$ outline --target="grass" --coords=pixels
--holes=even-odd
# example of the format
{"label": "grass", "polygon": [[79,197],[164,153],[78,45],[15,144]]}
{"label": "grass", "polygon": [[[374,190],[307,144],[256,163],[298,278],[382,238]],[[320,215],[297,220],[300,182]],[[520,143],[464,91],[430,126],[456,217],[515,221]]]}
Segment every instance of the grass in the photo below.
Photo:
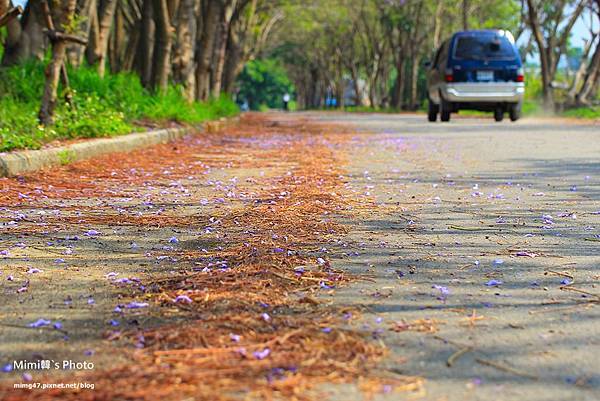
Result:
{"label": "grass", "polygon": [[561,115],[568,117],[580,118],[587,119],[600,119],[600,107],[584,107],[580,108],[571,109],[566,111]]}
{"label": "grass", "polygon": [[85,67],[69,71],[73,102],[71,107],[62,100],[64,93],[59,94],[61,101],[56,110],[55,125],[48,127],[39,126],[37,116],[44,84],[44,66],[39,63],[29,63],[24,65],[0,69],[0,143],[0,151],[8,151],[16,149],[36,149],[53,140],[62,139],[106,137],[126,134],[135,130],[142,121],[151,121],[160,124],[175,122],[183,124],[197,124],[205,121],[238,114],[238,107],[230,99],[223,97],[204,103],[188,103],[181,94],[181,88],[171,86],[163,96],[149,93],[141,84],[137,76],[125,73],[105,76],[102,80],[93,68]]}

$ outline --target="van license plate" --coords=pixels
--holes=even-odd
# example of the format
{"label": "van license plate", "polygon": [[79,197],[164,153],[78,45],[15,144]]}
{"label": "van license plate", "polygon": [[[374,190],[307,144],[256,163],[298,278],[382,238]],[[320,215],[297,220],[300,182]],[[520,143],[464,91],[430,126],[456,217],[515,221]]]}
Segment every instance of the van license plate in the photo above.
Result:
{"label": "van license plate", "polygon": [[494,77],[494,75],[493,71],[477,71],[477,75],[476,73],[477,79],[479,81],[493,81]]}

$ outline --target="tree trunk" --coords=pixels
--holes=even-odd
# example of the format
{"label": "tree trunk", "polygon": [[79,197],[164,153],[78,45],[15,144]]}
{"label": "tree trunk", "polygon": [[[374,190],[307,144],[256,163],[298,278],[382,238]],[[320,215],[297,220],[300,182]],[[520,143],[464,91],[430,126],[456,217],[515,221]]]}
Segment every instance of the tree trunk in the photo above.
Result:
{"label": "tree trunk", "polygon": [[418,101],[418,80],[420,59],[420,55],[415,51],[412,61],[411,76],[410,101],[410,110],[417,110],[419,106]]}
{"label": "tree trunk", "polygon": [[600,79],[600,43],[598,43],[591,61],[582,86],[579,92],[576,97],[576,103],[580,105],[589,105],[590,101],[590,96],[594,93],[594,89]]}
{"label": "tree trunk", "polygon": [[469,28],[468,18],[469,14],[469,0],[463,0],[462,9],[462,20],[463,30],[468,30]]}
{"label": "tree trunk", "polygon": [[154,47],[155,25],[153,19],[153,9],[152,0],[143,0],[142,11],[141,34],[141,40],[138,41],[139,47],[137,54],[137,58],[136,62],[137,68],[140,74],[142,85],[148,89],[151,85],[152,81],[153,51]]}
{"label": "tree trunk", "polygon": [[404,89],[405,85],[404,68],[404,62],[403,57],[401,60],[397,61],[396,66],[397,73],[396,80],[393,90],[392,97],[391,106],[396,109],[402,108],[403,104]]}
{"label": "tree trunk", "polygon": [[[52,125],[57,99],[57,94],[61,71],[65,59],[67,43],[63,40],[55,40],[52,44],[52,58],[46,70],[46,80],[39,116],[39,120],[42,125],[47,126]],[[64,2],[61,14],[61,24],[58,26],[69,26],[73,19],[76,6],[76,0],[69,0]]]}
{"label": "tree trunk", "polygon": [[[90,33],[92,24],[92,14],[96,14],[97,0],[81,0],[78,9],[78,15],[83,17],[79,25],[79,31],[82,36],[88,39],[89,44]],[[84,58],[86,50],[85,46],[75,44],[73,45],[68,45],[67,50],[67,57],[71,65],[76,68],[80,66]]]}
{"label": "tree trunk", "polygon": [[222,3],[220,0],[208,0],[205,4],[202,22],[202,34],[200,43],[200,47],[197,54],[196,81],[196,99],[202,101],[208,100],[210,93],[210,66],[213,50],[215,34],[217,30],[218,20]]}
{"label": "tree trunk", "polygon": [[171,33],[173,29],[171,25],[168,5],[166,0],[153,0],[156,29],[156,35],[153,60],[153,71],[152,87],[162,93],[166,93],[168,86],[168,81],[170,73],[170,59],[172,43],[172,38]]}
{"label": "tree trunk", "polygon": [[197,31],[196,20],[196,5],[194,0],[183,0],[180,6],[176,25],[177,28],[176,39],[177,37],[173,65],[175,80],[184,86],[184,96],[189,102],[193,101],[195,92],[194,57],[194,48],[196,44]]}
{"label": "tree trunk", "polygon": [[231,20],[233,13],[233,9],[235,5],[235,1],[228,1],[221,11],[221,12],[218,36],[216,43],[214,62],[213,76],[211,86],[211,90],[212,96],[216,98],[220,96],[222,90],[223,76],[225,65],[226,52]]}
{"label": "tree trunk", "polygon": [[98,64],[98,73],[100,77],[103,77],[105,73],[109,37],[114,18],[117,2],[117,0],[103,0],[104,7],[99,18],[99,22],[98,39],[96,43],[95,54],[96,60]]}
{"label": "tree trunk", "polygon": [[21,19],[13,19],[6,25],[8,34],[5,43],[5,49],[2,61],[2,65],[14,65],[32,58],[39,60],[43,59],[46,48],[46,44],[44,32],[44,23],[42,18],[41,5],[40,1],[30,0],[27,4],[23,15]]}

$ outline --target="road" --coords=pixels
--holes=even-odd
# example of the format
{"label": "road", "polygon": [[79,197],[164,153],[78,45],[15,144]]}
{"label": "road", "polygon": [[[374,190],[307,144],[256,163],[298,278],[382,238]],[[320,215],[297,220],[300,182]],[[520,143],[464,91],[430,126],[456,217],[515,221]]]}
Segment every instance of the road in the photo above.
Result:
{"label": "road", "polygon": [[[352,286],[335,292],[334,303],[365,306],[364,327],[382,336],[393,352],[387,364],[402,373],[425,376],[427,400],[600,400],[600,315],[597,304],[600,273],[600,125],[575,125],[551,120],[526,120],[516,123],[496,123],[491,119],[457,119],[448,124],[430,124],[420,115],[383,115],[311,114],[309,118],[346,124],[367,133],[368,139],[348,156],[349,186],[359,196],[372,196],[380,211],[346,222],[352,229],[349,241],[360,250],[344,253],[334,262],[353,272],[371,274],[377,282]],[[448,359],[458,351],[457,358],[447,365]],[[568,290],[580,289],[596,296]],[[346,393],[338,399],[352,399]],[[396,394],[384,399],[398,399]]]}
{"label": "road", "polygon": [[[1,220],[0,367],[15,359],[85,360],[95,363],[94,373],[79,372],[79,380],[95,380],[99,392],[69,399],[151,399],[170,385],[175,393],[161,392],[161,399],[185,398],[184,394],[206,400],[257,385],[260,391],[284,391],[316,384],[334,400],[363,400],[359,390],[361,352],[338,355],[352,344],[370,355],[373,350],[340,329],[367,334],[373,344],[385,344],[389,354],[377,365],[380,372],[426,379],[418,391],[401,392],[377,382],[375,400],[600,400],[600,316],[598,308],[600,266],[600,125],[550,119],[495,123],[492,119],[458,118],[447,124],[429,124],[423,115],[312,113],[252,115],[235,127],[134,153],[110,156],[0,182]],[[220,349],[217,366],[207,357],[189,360],[165,374],[155,360],[158,351]],[[38,380],[39,372],[3,372],[1,383]],[[344,380],[358,385],[332,385],[326,380],[336,367],[349,367]],[[233,340],[249,349],[265,342],[272,345],[249,357],[229,345]],[[283,362],[309,368],[298,376],[280,369]],[[329,313],[347,311],[339,328]],[[209,372],[223,373],[223,380],[203,382]],[[18,401],[26,397],[0,386],[0,396],[10,394]],[[290,387],[271,385],[289,374]],[[337,284],[340,272],[352,275],[351,281]],[[227,292],[225,283],[244,290]],[[54,378],[69,377],[70,372],[59,371]],[[271,369],[266,377],[258,368],[264,365]],[[332,345],[330,350],[315,349],[318,344]],[[301,338],[313,338],[313,350]]]}

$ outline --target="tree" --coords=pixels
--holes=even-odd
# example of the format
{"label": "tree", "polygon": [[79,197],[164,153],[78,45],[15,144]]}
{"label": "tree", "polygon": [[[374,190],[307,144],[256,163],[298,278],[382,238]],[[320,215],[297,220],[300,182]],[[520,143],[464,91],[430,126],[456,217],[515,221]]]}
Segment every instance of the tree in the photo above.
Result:
{"label": "tree", "polygon": [[[547,110],[554,110],[554,99],[552,87],[560,59],[566,48],[567,41],[574,26],[586,6],[587,0],[527,0],[527,23],[531,31],[536,44],[540,59],[542,87],[544,106]],[[565,15],[566,10],[572,10],[570,15]]]}

